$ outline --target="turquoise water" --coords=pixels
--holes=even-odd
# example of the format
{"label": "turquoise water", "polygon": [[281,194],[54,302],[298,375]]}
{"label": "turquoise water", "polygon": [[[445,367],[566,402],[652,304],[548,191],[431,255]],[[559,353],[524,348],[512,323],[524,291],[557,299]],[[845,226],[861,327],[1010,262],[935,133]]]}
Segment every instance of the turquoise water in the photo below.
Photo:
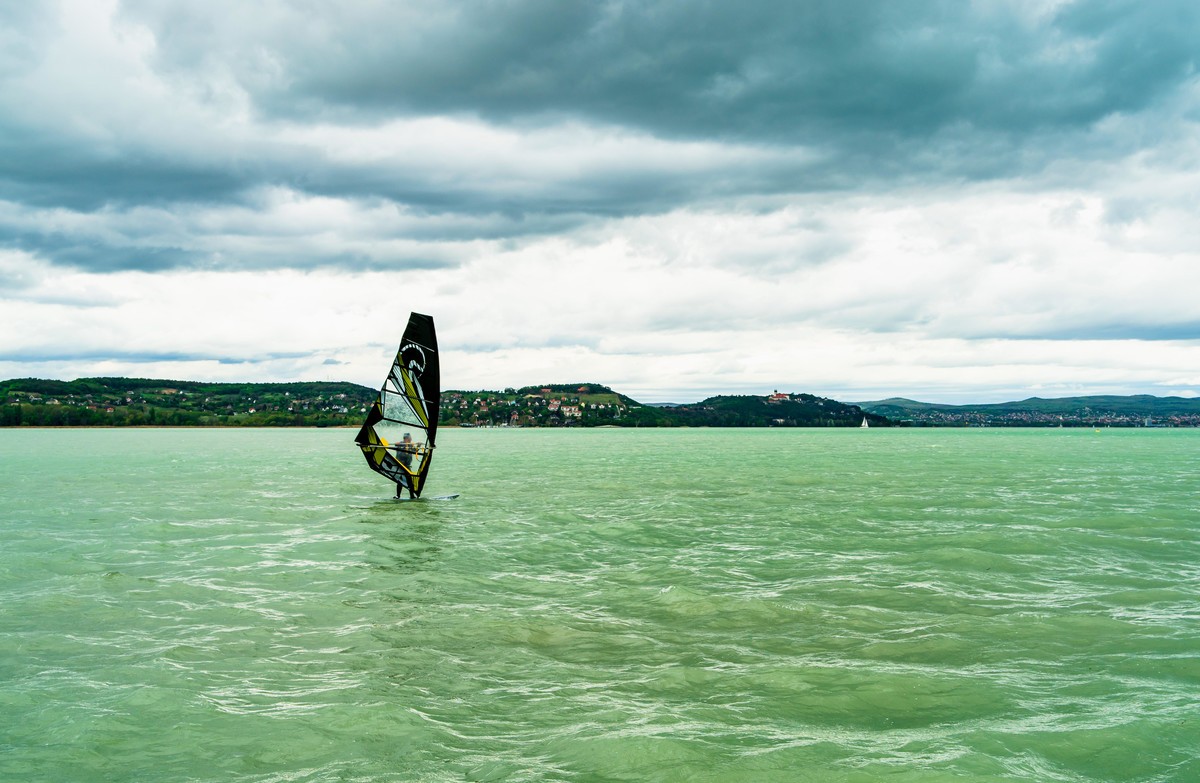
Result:
{"label": "turquoise water", "polygon": [[1200,766],[1200,430],[444,430],[427,494],[462,492],[458,501],[395,503],[389,485],[367,470],[347,430],[0,430],[0,781],[1197,781]]}

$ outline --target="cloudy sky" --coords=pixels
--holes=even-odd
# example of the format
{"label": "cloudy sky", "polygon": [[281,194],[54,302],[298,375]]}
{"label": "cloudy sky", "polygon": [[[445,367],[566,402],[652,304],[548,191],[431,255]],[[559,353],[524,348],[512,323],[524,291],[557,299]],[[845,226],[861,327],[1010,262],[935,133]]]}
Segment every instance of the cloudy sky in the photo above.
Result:
{"label": "cloudy sky", "polygon": [[809,392],[851,401],[896,396],[955,403],[1094,393],[1200,395],[1200,6],[1193,0],[737,0],[596,0],[434,0],[374,1],[0,0],[0,378],[113,375],[210,380],[348,380],[378,386],[411,309],[435,315],[447,388],[499,388],[546,382],[601,381],[644,401],[693,401],[715,393]]}

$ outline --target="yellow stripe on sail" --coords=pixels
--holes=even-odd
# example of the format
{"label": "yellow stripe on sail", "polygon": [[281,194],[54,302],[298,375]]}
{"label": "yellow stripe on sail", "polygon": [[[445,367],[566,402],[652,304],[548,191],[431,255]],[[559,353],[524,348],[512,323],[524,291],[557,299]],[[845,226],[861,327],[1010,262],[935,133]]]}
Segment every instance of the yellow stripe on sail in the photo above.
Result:
{"label": "yellow stripe on sail", "polygon": [[416,414],[420,422],[420,425],[428,429],[429,425],[428,418],[425,407],[425,402],[418,393],[412,382],[411,373],[401,368],[401,377],[404,383],[404,392],[406,397],[413,403],[411,407]]}

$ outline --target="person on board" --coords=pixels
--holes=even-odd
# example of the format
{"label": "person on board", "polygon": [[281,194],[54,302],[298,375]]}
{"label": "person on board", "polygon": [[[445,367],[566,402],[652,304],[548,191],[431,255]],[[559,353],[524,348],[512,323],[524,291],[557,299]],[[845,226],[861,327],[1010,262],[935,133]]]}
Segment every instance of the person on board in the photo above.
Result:
{"label": "person on board", "polygon": [[[410,433],[407,432],[403,434],[401,443],[397,446],[396,455],[400,462],[411,475],[411,469],[413,456],[419,452],[419,448],[413,441]],[[396,497],[401,498],[401,489],[407,485],[397,482],[396,489]],[[407,486],[409,494],[409,500],[415,497],[411,484],[411,477]]]}
{"label": "person on board", "polygon": [[397,448],[397,456],[401,463],[407,468],[411,468],[413,455],[417,453],[417,448],[412,440],[411,433],[406,432],[403,435],[402,441]]}

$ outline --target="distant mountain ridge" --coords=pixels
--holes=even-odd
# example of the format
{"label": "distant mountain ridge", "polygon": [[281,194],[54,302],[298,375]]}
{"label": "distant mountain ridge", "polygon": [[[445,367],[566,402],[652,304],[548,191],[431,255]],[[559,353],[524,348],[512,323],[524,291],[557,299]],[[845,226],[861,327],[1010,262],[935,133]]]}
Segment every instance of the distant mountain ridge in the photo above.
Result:
{"label": "distant mountain ridge", "polygon": [[1092,395],[1058,398],[1032,397],[1018,401],[957,405],[922,402],[904,398],[893,398],[856,403],[865,410],[899,421],[930,425],[981,424],[1000,426],[1053,426],[1059,424],[1081,426],[1145,426],[1147,418],[1152,426],[1200,426],[1200,398],[1160,397],[1149,395]]}

